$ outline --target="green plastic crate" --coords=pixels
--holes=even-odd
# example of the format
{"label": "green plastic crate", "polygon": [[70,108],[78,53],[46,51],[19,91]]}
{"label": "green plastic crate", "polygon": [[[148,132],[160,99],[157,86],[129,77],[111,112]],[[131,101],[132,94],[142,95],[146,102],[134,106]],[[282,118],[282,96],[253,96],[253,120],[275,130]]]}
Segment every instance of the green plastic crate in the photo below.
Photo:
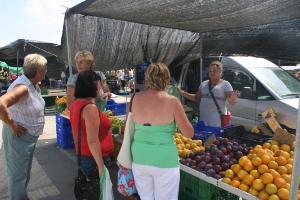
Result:
{"label": "green plastic crate", "polygon": [[193,119],[193,113],[191,112],[187,112],[186,115],[189,121],[191,122]]}
{"label": "green plastic crate", "polygon": [[179,196],[179,200],[239,200],[239,197],[228,192],[220,188],[190,174],[181,170],[180,173],[180,183]]}
{"label": "green plastic crate", "polygon": [[55,103],[55,110],[60,113],[62,113],[67,107],[67,105],[65,104],[59,104]]}
{"label": "green plastic crate", "polygon": [[48,107],[55,106],[55,98],[57,97],[51,96],[47,97],[43,97],[43,98],[45,102],[45,107]]}

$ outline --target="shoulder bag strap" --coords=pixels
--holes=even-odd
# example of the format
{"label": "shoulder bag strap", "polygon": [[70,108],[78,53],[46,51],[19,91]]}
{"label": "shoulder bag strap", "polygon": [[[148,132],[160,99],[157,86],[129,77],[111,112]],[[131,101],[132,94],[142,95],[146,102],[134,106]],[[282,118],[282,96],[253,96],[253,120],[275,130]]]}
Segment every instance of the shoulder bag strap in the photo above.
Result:
{"label": "shoulder bag strap", "polygon": [[89,104],[94,104],[92,103],[87,103],[81,107],[78,118],[78,157],[77,155],[78,159],[78,174],[79,174],[81,166],[81,118],[82,112],[84,107]]}
{"label": "shoulder bag strap", "polygon": [[131,98],[130,103],[130,107],[129,112],[132,112],[132,105],[133,97],[134,97],[136,93],[134,93]]}
{"label": "shoulder bag strap", "polygon": [[222,118],[222,112],[217,102],[213,93],[212,94],[211,86],[211,82],[209,79],[209,90],[211,97],[212,95],[212,99],[213,99],[216,106],[218,110],[218,112]]}

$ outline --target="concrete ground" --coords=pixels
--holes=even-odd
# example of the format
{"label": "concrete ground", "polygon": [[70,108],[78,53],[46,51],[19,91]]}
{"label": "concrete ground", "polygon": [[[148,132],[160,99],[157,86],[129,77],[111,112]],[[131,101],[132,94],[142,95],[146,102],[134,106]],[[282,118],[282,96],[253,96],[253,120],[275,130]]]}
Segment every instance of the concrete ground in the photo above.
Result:
{"label": "concrete ground", "polygon": [[[43,134],[39,138],[34,154],[33,163],[31,173],[31,179],[28,186],[28,195],[31,200],[36,200],[40,199],[47,200],[70,200],[75,199],[73,193],[74,183],[74,179],[77,175],[77,168],[75,150],[71,149],[63,150],[56,142],[56,136],[55,113],[50,113],[45,115],[46,121]],[[8,200],[7,176],[5,160],[4,155],[4,151],[2,147],[2,121],[0,127],[1,134],[0,141],[0,200]],[[113,189],[115,200],[125,200],[126,198],[119,194],[116,188],[117,178],[117,173],[118,169],[117,165],[113,165],[109,170],[110,175],[113,185]],[[132,95],[130,92],[129,95],[116,96],[112,98],[118,103],[129,102]]]}

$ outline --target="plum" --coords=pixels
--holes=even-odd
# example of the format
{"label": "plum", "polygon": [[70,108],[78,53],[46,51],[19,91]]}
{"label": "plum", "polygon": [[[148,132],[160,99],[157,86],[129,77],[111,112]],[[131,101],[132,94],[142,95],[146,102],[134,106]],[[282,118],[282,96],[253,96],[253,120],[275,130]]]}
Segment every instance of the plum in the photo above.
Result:
{"label": "plum", "polygon": [[248,155],[249,151],[247,148],[244,148],[242,152],[244,156],[245,155]]}
{"label": "plum", "polygon": [[223,145],[227,145],[228,141],[228,139],[226,138],[222,138],[221,141],[222,146]]}
{"label": "plum", "polygon": [[212,143],[215,144],[217,146],[219,146],[220,145],[220,141],[218,140],[216,140]]}
{"label": "plum", "polygon": [[214,177],[216,179],[221,179],[222,178],[219,174],[215,174]]}
{"label": "plum", "polygon": [[214,169],[211,168],[207,170],[206,173],[207,176],[214,177],[216,173]]}
{"label": "plum", "polygon": [[223,171],[227,171],[225,170],[229,169],[229,167],[228,163],[222,163],[221,166]]}
{"label": "plum", "polygon": [[220,150],[222,151],[225,156],[227,153],[227,151],[225,147],[222,147]]}
{"label": "plum", "polygon": [[238,151],[241,151],[242,152],[244,148],[242,146],[238,146]]}
{"label": "plum", "polygon": [[208,156],[204,156],[203,161],[205,161],[207,163],[211,162],[211,157]]}
{"label": "plum", "polygon": [[238,146],[238,143],[236,142],[232,142],[233,146]]}
{"label": "plum", "polygon": [[193,165],[196,165],[197,164],[195,160],[191,160],[190,163],[191,167]]}
{"label": "plum", "polygon": [[206,164],[205,168],[204,168],[206,172],[208,169],[212,169],[214,167],[210,164]]}
{"label": "plum", "polygon": [[224,153],[223,152],[219,150],[220,151],[216,151],[218,152],[216,153],[219,158],[223,157],[224,155]]}
{"label": "plum", "polygon": [[202,161],[199,163],[199,167],[202,169],[204,169],[206,165],[206,162]]}
{"label": "plum", "polygon": [[182,163],[183,165],[186,161],[186,159],[182,158],[180,160],[181,165]]}
{"label": "plum", "polygon": [[236,160],[240,160],[238,159],[240,158],[244,155],[243,154],[241,151],[237,151],[235,154],[235,155]]}
{"label": "plum", "polygon": [[226,149],[228,153],[232,152],[232,146],[231,145],[228,145],[227,144]]}
{"label": "plum", "polygon": [[221,161],[220,158],[216,157],[213,159],[213,164],[220,164]]}
{"label": "plum", "polygon": [[195,154],[193,152],[189,154],[189,158],[193,160],[195,158]]}
{"label": "plum", "polygon": [[196,155],[195,160],[197,164],[201,162],[202,161],[202,157],[201,156],[197,156]]}
{"label": "plum", "polygon": [[217,164],[216,166],[215,164],[213,168],[217,174],[218,173],[221,171],[222,171],[222,167],[221,166]]}
{"label": "plum", "polygon": [[225,176],[225,171],[222,171],[218,173],[222,178]]}
{"label": "plum", "polygon": [[222,160],[222,163],[228,163],[229,161],[229,159],[227,155],[224,155],[221,160]]}

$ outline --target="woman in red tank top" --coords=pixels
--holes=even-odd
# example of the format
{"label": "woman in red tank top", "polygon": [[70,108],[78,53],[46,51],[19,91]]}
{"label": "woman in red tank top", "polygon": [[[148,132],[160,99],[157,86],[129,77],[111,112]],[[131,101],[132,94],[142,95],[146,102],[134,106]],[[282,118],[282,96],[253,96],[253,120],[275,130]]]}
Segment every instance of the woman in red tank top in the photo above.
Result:
{"label": "woman in red tank top", "polygon": [[110,163],[109,154],[113,151],[114,145],[112,135],[110,131],[111,123],[106,115],[101,112],[98,107],[94,104],[95,98],[99,95],[100,89],[100,78],[93,70],[89,70],[79,73],[78,75],[75,88],[74,95],[76,99],[72,104],[70,111],[70,120],[72,127],[75,142],[76,152],[78,154],[78,120],[80,109],[85,106],[82,111],[81,118],[81,168],[83,172],[88,179],[91,179],[94,169],[98,168],[100,175],[104,169],[104,165],[108,168]]}

